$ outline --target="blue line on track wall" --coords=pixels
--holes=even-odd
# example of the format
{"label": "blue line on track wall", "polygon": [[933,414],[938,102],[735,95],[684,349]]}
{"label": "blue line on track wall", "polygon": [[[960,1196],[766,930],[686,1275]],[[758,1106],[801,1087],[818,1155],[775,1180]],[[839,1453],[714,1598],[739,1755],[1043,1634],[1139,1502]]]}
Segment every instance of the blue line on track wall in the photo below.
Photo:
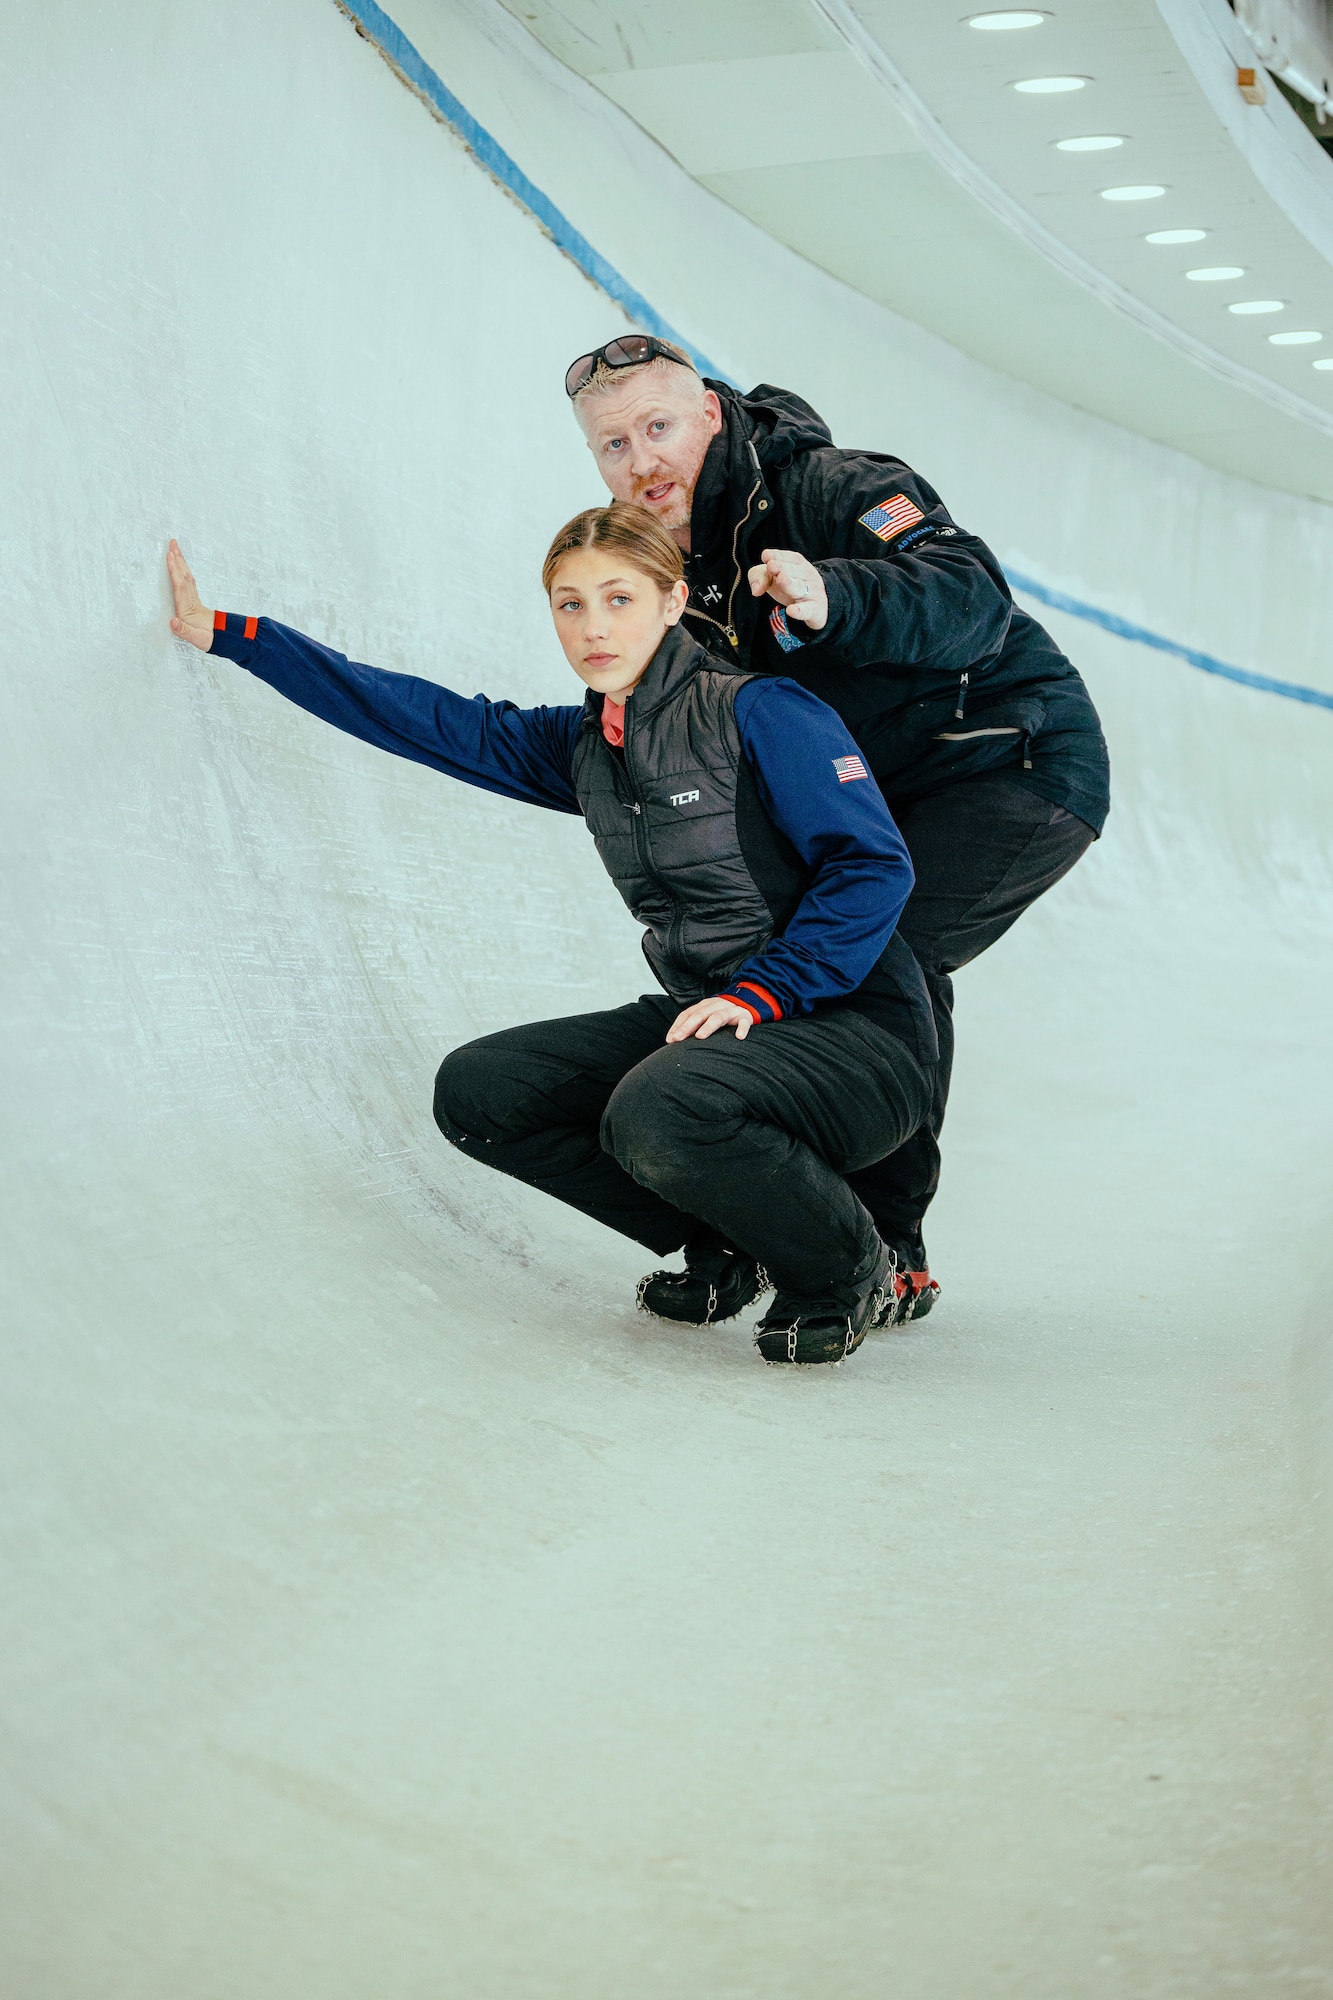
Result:
{"label": "blue line on track wall", "polygon": [[1203,671],[1248,687],[1333,711],[1333,694],[1248,671],[1223,662],[1206,653],[1182,645],[1111,613],[1044,585],[1014,570],[1005,573],[1013,589],[1055,609],[1085,620],[1117,636],[1179,659]]}
{"label": "blue line on track wall", "polygon": [[730,378],[669,324],[589,242],[543,192],[533,184],[491,134],[476,121],[387,14],[372,0],[336,0],[336,4],[370,39],[402,78],[462,140],[482,166],[528,211],[562,252],[645,331],[684,347],[702,373],[730,383]]}
{"label": "blue line on track wall", "polygon": [[[341,11],[353,21],[403,79],[460,138],[486,170],[524,206],[562,252],[644,330],[682,346],[691,355],[701,372],[723,381],[732,380],[658,314],[648,301],[599,253],[458,100],[393,21],[373,0],[335,0]],[[1012,570],[1007,575],[1012,588],[1054,609],[1089,622],[1121,638],[1177,658],[1202,671],[1254,689],[1333,711],[1333,694],[1241,669],[1178,643]]]}

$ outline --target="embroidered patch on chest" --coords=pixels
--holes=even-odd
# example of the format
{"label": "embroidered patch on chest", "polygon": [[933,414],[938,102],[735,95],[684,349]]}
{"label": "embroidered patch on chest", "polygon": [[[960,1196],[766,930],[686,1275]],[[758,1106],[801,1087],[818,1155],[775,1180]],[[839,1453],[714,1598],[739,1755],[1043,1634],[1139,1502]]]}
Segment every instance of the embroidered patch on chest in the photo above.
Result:
{"label": "embroidered patch on chest", "polygon": [[840,783],[868,778],[868,772],[859,756],[851,755],[831,760]]}
{"label": "embroidered patch on chest", "polygon": [[887,541],[924,520],[924,514],[906,495],[897,494],[878,504],[859,517],[859,522],[882,540]]}

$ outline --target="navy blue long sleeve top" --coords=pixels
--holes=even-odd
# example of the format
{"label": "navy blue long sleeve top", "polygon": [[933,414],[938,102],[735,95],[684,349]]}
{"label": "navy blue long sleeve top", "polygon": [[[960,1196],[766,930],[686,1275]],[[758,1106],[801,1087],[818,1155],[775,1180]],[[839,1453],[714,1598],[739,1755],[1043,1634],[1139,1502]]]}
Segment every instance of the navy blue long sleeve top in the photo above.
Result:
{"label": "navy blue long sleeve top", "polygon": [[[914,882],[905,843],[843,722],[824,702],[791,680],[757,676],[737,689],[735,711],[741,742],[765,809],[813,873],[807,891],[784,930],[741,967],[726,993],[760,1021],[806,1014],[818,1003],[852,994],[875,966],[888,943]],[[469,699],[431,681],[365,666],[272,619],[216,613],[212,651],[247,669],[297,705],[356,738],[503,797],[565,813],[580,813],[572,779],[573,751],[584,713],[583,705],[523,707],[478,695]]]}

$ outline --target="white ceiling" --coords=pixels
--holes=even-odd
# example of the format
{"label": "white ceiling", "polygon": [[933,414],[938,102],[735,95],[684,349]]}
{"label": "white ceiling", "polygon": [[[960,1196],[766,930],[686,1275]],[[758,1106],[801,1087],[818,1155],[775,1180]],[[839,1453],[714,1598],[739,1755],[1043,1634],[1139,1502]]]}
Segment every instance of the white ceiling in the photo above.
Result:
{"label": "white ceiling", "polygon": [[[1244,105],[1235,86],[1235,63],[1255,60],[1223,0],[1052,0],[1039,27],[1000,34],[971,28],[968,9],[930,0],[504,0],[511,13],[646,129],[700,182],[814,263],[1006,373],[1217,466],[1286,489],[1333,501],[1333,372],[1313,369],[1313,358],[1333,355],[1333,163],[1272,86],[1265,106]],[[1061,95],[1020,95],[1014,81],[1056,73],[1087,78],[1084,88]],[[1173,248],[1147,245],[1147,231],[1188,226],[1208,231],[1203,241]],[[1059,138],[1107,134],[1124,139],[1116,150],[1073,154],[1057,149]],[[1100,190],[1127,184],[1165,186],[1153,200],[1107,202]],[[1321,331],[1319,344],[1275,347],[1266,336],[1281,329]],[[1258,298],[1283,301],[1280,313],[1236,317],[1228,304]],[[1239,265],[1237,281],[1190,282],[1188,269]]]}

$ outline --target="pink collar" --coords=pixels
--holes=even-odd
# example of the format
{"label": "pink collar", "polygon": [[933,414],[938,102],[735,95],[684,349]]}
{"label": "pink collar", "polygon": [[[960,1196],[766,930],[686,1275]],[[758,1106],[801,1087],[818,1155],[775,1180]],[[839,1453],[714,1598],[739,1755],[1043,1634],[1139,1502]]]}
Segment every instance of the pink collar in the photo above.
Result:
{"label": "pink collar", "polygon": [[622,747],[624,742],[625,709],[623,703],[617,703],[606,695],[603,705],[601,725],[605,740],[613,747]]}

